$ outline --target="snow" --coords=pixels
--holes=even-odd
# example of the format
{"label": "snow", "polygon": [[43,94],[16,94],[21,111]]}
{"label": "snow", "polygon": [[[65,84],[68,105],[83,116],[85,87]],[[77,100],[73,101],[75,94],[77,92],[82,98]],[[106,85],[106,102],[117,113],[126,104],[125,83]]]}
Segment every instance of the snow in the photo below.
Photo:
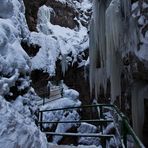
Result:
{"label": "snow", "polygon": [[12,16],[13,14],[13,6],[12,1],[6,0],[1,0],[0,11],[0,18],[8,18]]}
{"label": "snow", "polygon": [[70,89],[66,89],[68,90],[64,90],[63,95],[63,97],[72,98],[70,99],[75,100],[79,99],[79,94],[76,90]]}
{"label": "snow", "polygon": [[[20,71],[22,73],[29,71],[30,67],[30,61],[28,56],[22,48],[20,44],[20,39],[19,35],[21,34],[19,31],[19,27],[15,26],[14,19],[11,18],[18,15],[15,11],[14,16],[13,16],[9,19],[1,19],[0,17],[0,33],[1,37],[0,42],[0,64],[1,62],[0,69],[2,74],[8,76],[9,74],[9,78],[1,78],[0,83],[1,92],[0,94],[3,95],[4,95],[9,92],[9,87],[10,87],[14,85],[16,80],[18,79]],[[23,24],[21,24],[22,26],[23,28]],[[13,5],[15,4],[13,3],[12,3]],[[18,22],[17,22],[18,24],[20,23]],[[15,2],[17,2],[16,0]],[[25,25],[25,22],[24,23]],[[24,28],[25,30],[25,27]]]}
{"label": "snow", "polygon": [[30,118],[24,116],[18,112],[17,111],[12,105],[4,100],[4,98],[0,97],[0,146],[4,148],[17,147],[21,147],[26,148],[30,147],[31,148],[35,147],[38,148],[46,148],[47,146],[47,141],[45,135],[41,133],[34,123]]}
{"label": "snow", "polygon": [[[47,72],[51,75],[55,75],[55,70],[56,66],[55,64],[58,58],[59,59],[61,60],[62,69],[63,73],[64,76],[66,70],[68,69],[68,65],[69,63],[73,63],[77,61],[77,55],[83,51],[88,48],[88,41],[87,28],[82,26],[80,22],[79,21],[80,28],[79,26],[79,30],[73,30],[69,28],[58,26],[60,25],[52,25],[50,22],[50,13],[53,11],[52,8],[48,7],[44,5],[45,6],[40,7],[38,13],[38,20],[37,29],[40,33],[34,33],[36,32],[31,33],[30,37],[28,37],[28,43],[31,44],[36,44],[42,47],[35,57],[32,58],[32,69],[42,69]],[[73,54],[70,57],[69,54]]]}
{"label": "snow", "polygon": [[13,147],[22,147],[26,148],[30,147],[31,148],[35,147],[40,148],[46,148],[47,144],[46,135],[42,134],[35,124],[34,121],[35,118],[33,114],[37,109],[34,101],[35,97],[33,92],[29,92],[24,96],[20,96],[14,101],[9,103],[5,100],[4,96],[8,95],[13,95],[10,89],[13,86],[15,86],[17,81],[20,81],[20,84],[17,89],[19,90],[23,90],[30,87],[30,79],[27,75],[30,71],[31,63],[30,58],[21,46],[21,40],[28,37],[30,33],[27,26],[25,16],[25,10],[23,0],[1,0],[0,11],[0,37],[1,35],[0,42],[0,74],[1,72],[0,79],[0,147],[6,148]]}
{"label": "snow", "polygon": [[[84,123],[81,123],[80,127],[78,129],[78,133],[97,133],[97,127],[93,125],[83,122]],[[100,141],[99,138],[89,137],[83,137],[79,138],[79,144],[88,145],[94,145],[99,146],[100,145]]]}
{"label": "snow", "polygon": [[[140,12],[140,8],[137,6],[137,10],[138,13],[135,12],[133,13],[134,17],[138,19],[138,24],[140,27],[140,41],[142,44],[140,46],[140,50],[136,52],[136,56],[141,60],[143,60],[148,61],[148,56],[147,52],[148,48],[148,31],[146,31],[144,35],[142,32],[142,30],[148,23],[148,21],[145,14]],[[142,9],[147,9],[148,7],[148,3],[147,5],[144,1],[142,4]],[[133,7],[133,9],[136,7],[134,6],[139,4],[135,3],[134,3],[132,7]]]}
{"label": "snow", "polygon": [[57,40],[52,36],[48,36],[42,33],[40,33],[32,32],[29,38],[28,39],[28,43],[31,44],[39,45],[41,48],[40,47],[39,51],[36,56],[31,59],[31,64],[32,62],[31,68],[32,70],[37,69],[43,69],[43,70],[48,72],[51,75],[55,75],[56,61],[59,55],[59,46]]}
{"label": "snow", "polygon": [[14,75],[12,77],[8,78],[1,78],[0,83],[0,95],[5,95],[9,93],[9,89],[10,87],[15,85],[15,83],[19,76],[18,70],[16,70]]}
{"label": "snow", "polygon": [[[57,133],[64,133],[73,127],[77,127],[77,124],[75,123],[58,123],[57,127],[55,131]],[[78,113],[74,110],[75,111],[70,112],[68,111],[64,113],[66,116],[64,116],[59,120],[62,121],[70,121],[79,120],[80,118]],[[64,137],[62,136],[55,136],[54,135],[53,140],[52,142],[56,144],[57,143]]]}
{"label": "snow", "polygon": [[[67,107],[77,107],[81,105],[81,103],[78,99],[79,94],[78,93],[77,91],[70,89],[71,90],[66,89],[68,90],[64,90],[64,97],[54,101],[49,104],[45,105],[41,107],[41,110],[48,109],[66,108]],[[76,110],[71,110],[63,111],[65,110],[61,110],[57,111],[52,111],[43,113],[43,121],[70,121],[79,120],[80,118],[80,117]],[[77,127],[77,124],[75,123],[58,123],[56,127],[55,133],[64,133],[73,127]],[[53,136],[53,141],[51,142],[55,144],[58,143],[62,138],[62,136]],[[53,124],[52,123],[50,124],[44,124],[44,128],[52,128]]]}

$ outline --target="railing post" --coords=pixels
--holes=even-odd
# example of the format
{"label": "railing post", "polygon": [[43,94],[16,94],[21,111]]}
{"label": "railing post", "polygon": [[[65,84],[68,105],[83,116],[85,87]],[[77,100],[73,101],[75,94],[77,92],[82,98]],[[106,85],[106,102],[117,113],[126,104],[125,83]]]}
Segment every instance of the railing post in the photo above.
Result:
{"label": "railing post", "polygon": [[43,99],[43,105],[45,105],[45,96]]}
{"label": "railing post", "polygon": [[43,117],[43,113],[44,112],[40,111],[40,130],[43,131],[43,127],[42,123],[43,119],[42,121]]}
{"label": "railing post", "polygon": [[104,137],[102,140],[102,147],[105,148],[106,148],[106,139]]}
{"label": "railing post", "polygon": [[37,116],[36,124],[38,128],[39,126],[39,119],[40,121],[39,116],[39,108],[36,113],[36,118]]}
{"label": "railing post", "polygon": [[122,122],[122,133],[123,141],[125,148],[127,148],[127,130],[125,122],[126,119],[123,117]]}
{"label": "railing post", "polygon": [[[103,110],[101,105],[100,108],[100,119],[103,119]],[[100,128],[102,135],[103,133],[103,127],[101,123]]]}

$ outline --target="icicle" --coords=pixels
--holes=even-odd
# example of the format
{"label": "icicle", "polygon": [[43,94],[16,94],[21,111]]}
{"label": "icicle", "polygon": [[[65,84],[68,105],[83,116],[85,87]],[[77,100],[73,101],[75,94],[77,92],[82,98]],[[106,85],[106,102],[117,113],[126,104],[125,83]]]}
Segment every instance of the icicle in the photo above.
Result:
{"label": "icicle", "polygon": [[131,0],[120,0],[121,2],[121,8],[123,15],[122,13],[123,16],[126,20],[129,19],[131,12]]}
{"label": "icicle", "polygon": [[95,0],[94,2],[93,13],[93,17],[91,22],[90,35],[90,84],[91,94],[93,89],[95,89],[96,99],[99,94],[100,88],[100,86],[103,86],[105,91],[106,89],[107,83],[107,79],[110,79],[111,85],[111,98],[112,102],[114,102],[116,98],[121,96],[121,87],[120,82],[121,82],[120,78],[121,74],[121,64],[122,54],[132,49],[132,48],[136,48],[137,38],[137,32],[135,33],[136,28],[133,32],[134,25],[135,25],[134,21],[131,17],[130,2],[129,0]]}
{"label": "icicle", "polygon": [[116,98],[116,97],[121,95],[120,77],[121,65],[121,52],[120,54],[121,43],[123,35],[122,31],[123,31],[122,19],[120,9],[120,0],[113,0],[106,11],[106,44],[107,56],[106,61],[107,75],[109,79],[110,77],[111,87],[111,98],[113,102]]}
{"label": "icicle", "polygon": [[67,55],[62,55],[61,64],[63,76],[65,76],[65,73],[68,69],[67,57],[66,59]]}
{"label": "icicle", "polygon": [[97,98],[100,90],[100,85],[103,85],[105,89],[106,87],[106,73],[104,69],[105,65],[106,57],[106,52],[105,47],[106,49],[105,38],[105,12],[107,4],[107,1],[105,2],[101,0],[101,1],[96,0],[95,2],[94,0],[94,9],[93,7],[94,13],[92,14],[94,14],[93,18],[91,22],[90,35],[90,54],[89,52],[90,60],[90,90],[92,94],[92,90],[95,89],[96,98]]}

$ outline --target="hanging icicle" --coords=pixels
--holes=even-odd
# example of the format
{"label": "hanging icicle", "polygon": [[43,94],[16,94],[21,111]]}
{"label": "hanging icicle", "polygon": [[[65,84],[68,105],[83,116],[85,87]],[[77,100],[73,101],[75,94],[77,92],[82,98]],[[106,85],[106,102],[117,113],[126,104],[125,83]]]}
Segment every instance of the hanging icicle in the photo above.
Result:
{"label": "hanging icicle", "polygon": [[[136,28],[133,32],[133,28],[134,24],[136,26],[133,19],[131,15],[131,4],[130,0],[95,0],[94,2],[93,13],[93,17],[91,22],[90,33],[90,84],[91,94],[94,88],[96,96],[97,99],[99,94],[100,88],[100,86],[103,86],[105,91],[106,90],[107,84],[107,80],[110,79],[111,85],[111,99],[113,103],[116,99],[116,98],[121,96],[121,82],[120,77],[121,79],[122,56],[125,52],[130,50],[133,48],[137,48],[137,35],[135,32]],[[130,40],[129,38],[128,36],[130,36]]]}

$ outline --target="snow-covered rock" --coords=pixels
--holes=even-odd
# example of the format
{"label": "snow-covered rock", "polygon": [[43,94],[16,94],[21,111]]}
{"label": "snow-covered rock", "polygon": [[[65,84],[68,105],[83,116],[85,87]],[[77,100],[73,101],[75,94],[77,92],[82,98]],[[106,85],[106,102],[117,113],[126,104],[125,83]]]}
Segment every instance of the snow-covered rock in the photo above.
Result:
{"label": "snow-covered rock", "polygon": [[[78,129],[78,133],[97,133],[97,127],[91,124],[86,123],[84,122],[85,123],[81,123],[80,127]],[[79,137],[79,142],[78,140],[79,144],[86,145],[94,145],[99,146],[100,145],[100,141],[99,138],[93,137],[81,137],[80,139]]]}
{"label": "snow-covered rock", "polygon": [[68,90],[64,90],[63,95],[65,97],[73,99],[71,100],[75,100],[79,99],[79,94],[76,90],[70,89],[66,89]]}
{"label": "snow-covered rock", "polygon": [[64,75],[66,73],[64,72],[68,69],[68,65],[73,63],[77,61],[77,58],[78,54],[88,48],[88,41],[87,28],[85,27],[77,20],[79,23],[79,29],[72,29],[65,27],[64,27],[57,25],[53,25],[51,22],[50,17],[53,10],[51,7],[48,7],[44,5],[39,8],[38,14],[37,29],[40,33],[31,33],[31,35],[28,39],[28,43],[31,44],[36,44],[42,47],[35,57],[32,58],[32,69],[42,69],[47,72],[51,75],[55,75],[56,62],[59,58],[61,61],[62,71]]}
{"label": "snow-covered rock", "polygon": [[13,6],[12,1],[8,0],[1,0],[0,11],[0,18],[8,18],[12,16],[13,14]]}
{"label": "snow-covered rock", "polygon": [[40,131],[32,121],[30,118],[22,116],[22,114],[18,113],[16,109],[9,103],[4,100],[4,98],[0,97],[0,147],[7,148],[14,148],[18,147],[25,148],[46,148],[47,146],[47,141],[45,135],[40,132]]}

